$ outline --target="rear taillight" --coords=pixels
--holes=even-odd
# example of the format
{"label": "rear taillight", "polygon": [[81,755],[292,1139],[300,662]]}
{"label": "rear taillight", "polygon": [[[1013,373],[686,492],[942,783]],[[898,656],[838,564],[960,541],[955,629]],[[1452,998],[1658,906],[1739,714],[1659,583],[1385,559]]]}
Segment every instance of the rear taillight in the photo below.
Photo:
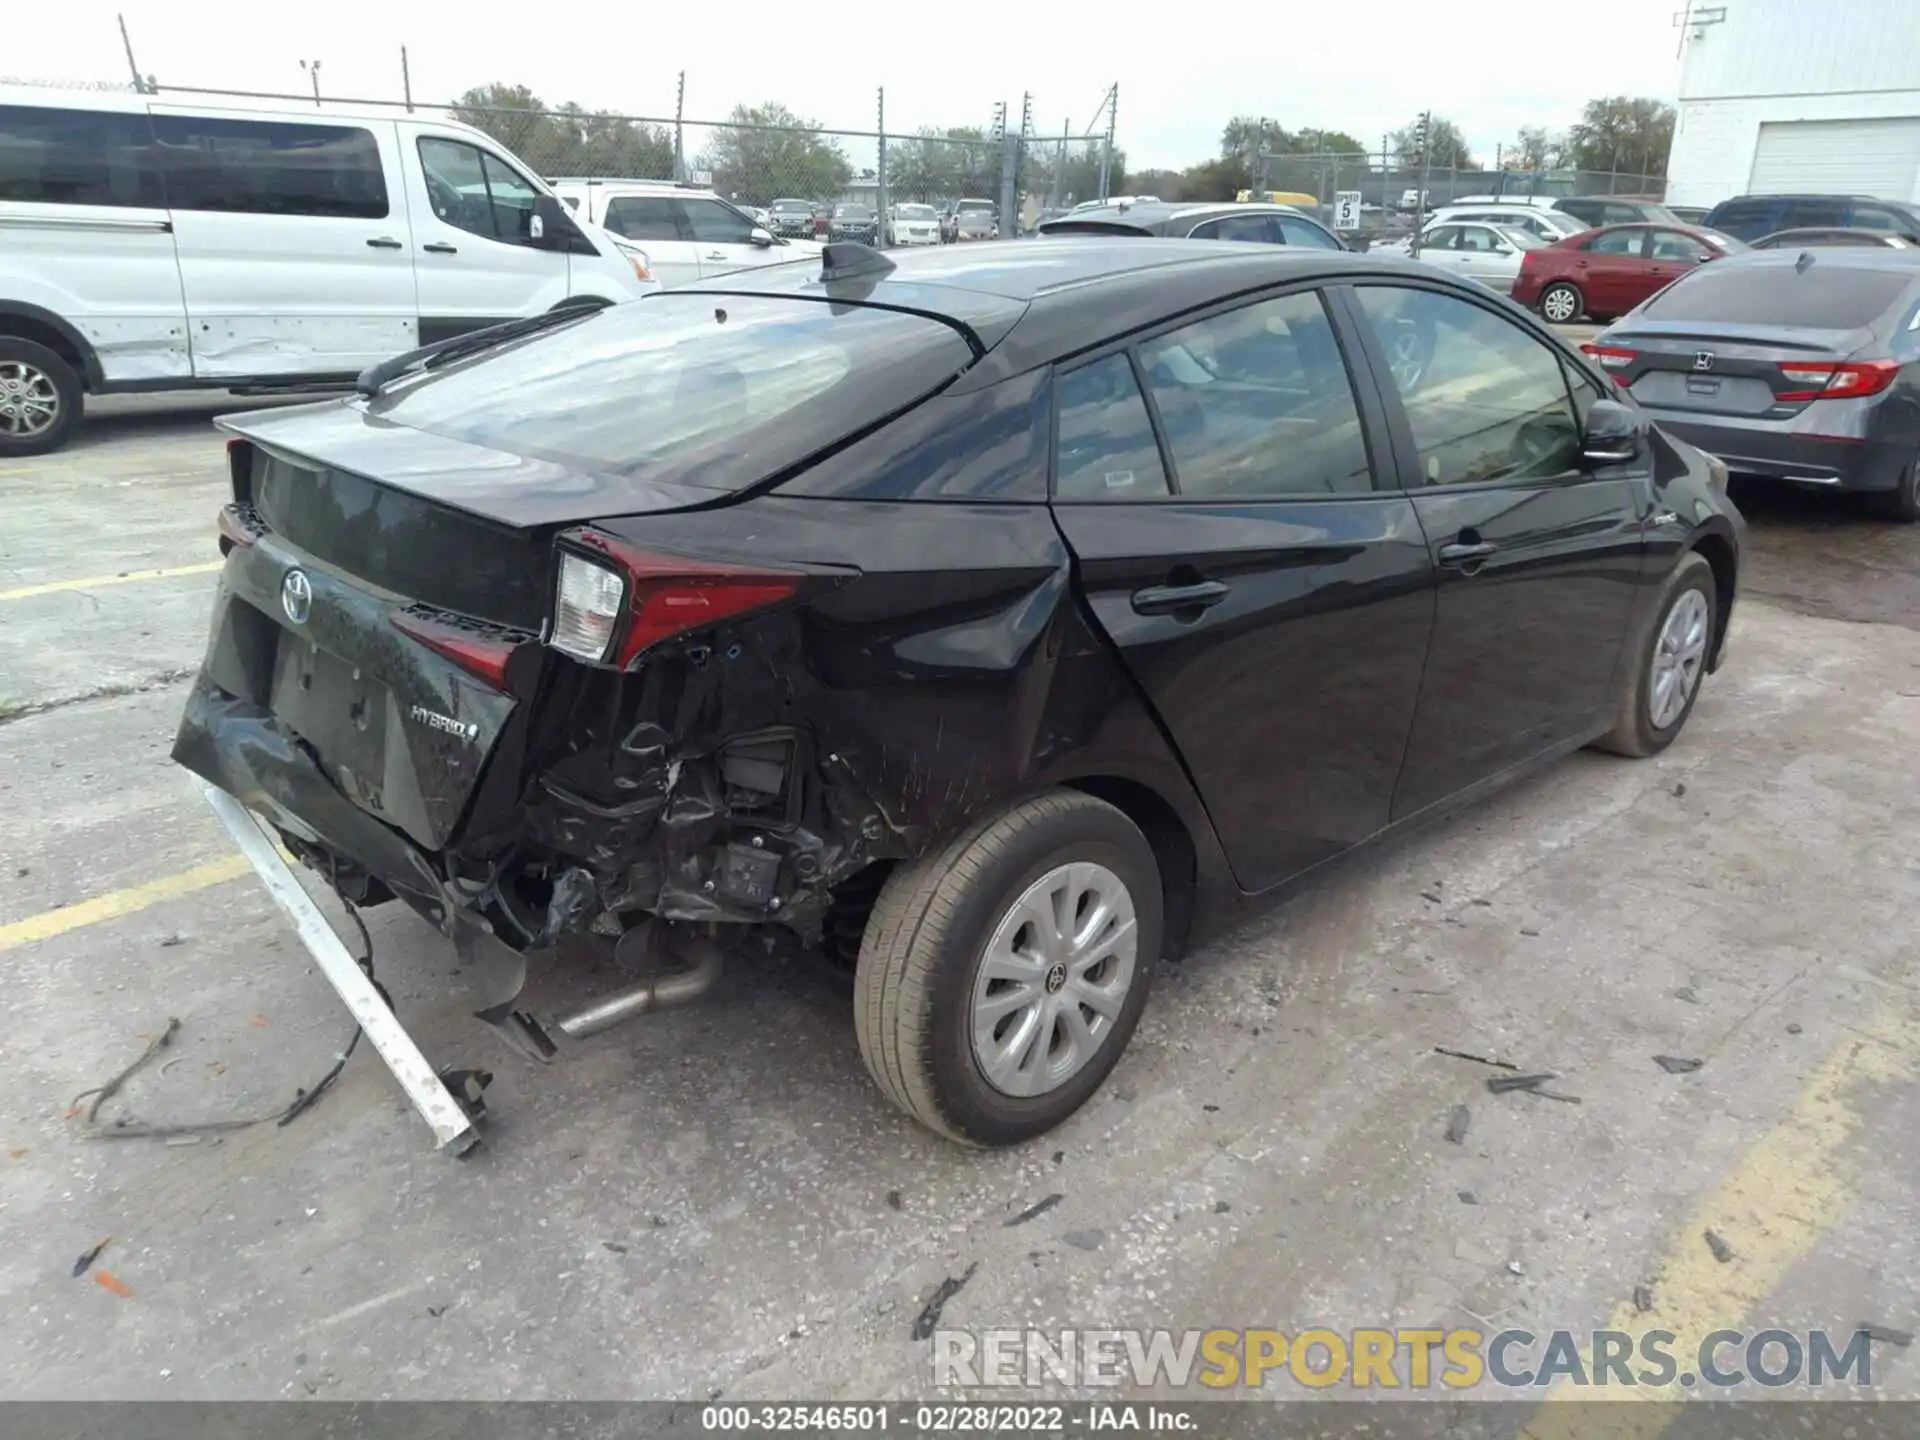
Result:
{"label": "rear taillight", "polygon": [[255,543],[256,535],[243,518],[237,505],[229,504],[220,510],[217,517],[217,528],[220,539],[220,548],[223,555],[234,547],[249,548]]}
{"label": "rear taillight", "polygon": [[251,499],[251,464],[254,448],[251,442],[239,437],[234,437],[225,442],[231,489],[234,500],[244,502]]}
{"label": "rear taillight", "polygon": [[797,592],[803,577],[793,572],[761,569],[648,552],[593,529],[577,529],[562,535],[553,621],[548,640],[554,648],[584,661],[626,669],[645,650],[669,638],[783,601]]}
{"label": "rear taillight", "polygon": [[506,688],[506,666],[518,642],[476,632],[435,618],[418,610],[391,612],[389,619],[394,628],[456,664],[502,689]]}
{"label": "rear taillight", "polygon": [[1900,362],[1888,358],[1856,362],[1799,362],[1780,365],[1781,374],[1790,382],[1802,388],[1776,393],[1779,401],[1807,401],[1825,398],[1852,398],[1877,393],[1889,387],[1901,368]]}
{"label": "rear taillight", "polygon": [[1581,344],[1581,349],[1611,373],[1616,384],[1626,384],[1626,378],[1622,372],[1638,358],[1639,352],[1630,349],[1600,345],[1589,342]]}

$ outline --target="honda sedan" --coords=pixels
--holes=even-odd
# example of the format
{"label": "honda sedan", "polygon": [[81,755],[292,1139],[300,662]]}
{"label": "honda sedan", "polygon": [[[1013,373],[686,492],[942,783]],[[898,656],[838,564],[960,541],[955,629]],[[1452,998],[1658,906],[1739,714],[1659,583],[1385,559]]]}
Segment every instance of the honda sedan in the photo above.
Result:
{"label": "honda sedan", "polygon": [[177,735],[175,758],[270,822],[288,848],[359,905],[399,898],[450,939],[488,1020],[526,1053],[551,1057],[575,1036],[670,998],[657,977],[554,1020],[519,992],[527,956],[598,935],[677,937],[679,997],[705,985],[724,929],[785,928],[849,969],[859,1053],[887,1100],[944,1135],[989,1146],[1036,1137],[1086,1103],[1122,1056],[1160,965],[1343,852],[1415,825],[1584,745],[1647,756],[1674,742],[1723,652],[1743,533],[1718,465],[1647,425],[1586,358],[1482,287],[1396,262],[1307,248],[1088,237],[897,254],[832,244],[821,265],[789,265],[452,340],[375,368],[350,399],[230,418],[232,486],[209,649]]}
{"label": "honda sedan", "polygon": [[1635,223],[1587,231],[1523,255],[1511,298],[1536,309],[1548,320],[1565,324],[1585,313],[1600,321],[1625,312],[1697,265],[1747,249],[1741,242],[1716,231]]}

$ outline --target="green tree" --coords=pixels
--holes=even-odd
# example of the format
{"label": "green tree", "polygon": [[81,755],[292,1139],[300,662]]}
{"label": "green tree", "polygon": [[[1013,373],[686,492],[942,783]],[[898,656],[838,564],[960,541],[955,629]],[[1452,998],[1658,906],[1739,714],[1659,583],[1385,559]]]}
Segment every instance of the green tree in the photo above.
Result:
{"label": "green tree", "polygon": [[1288,139],[1288,153],[1299,155],[1362,155],[1371,153],[1364,144],[1344,131],[1307,128],[1293,133]]}
{"label": "green tree", "polygon": [[[1441,116],[1431,116],[1428,140],[1428,164],[1433,168],[1443,169],[1450,168],[1476,170],[1484,167],[1472,155],[1463,133],[1455,123]],[[1402,158],[1402,164],[1417,164],[1417,117],[1405,127],[1390,133],[1390,147]]]}
{"label": "green tree", "polygon": [[544,176],[585,175],[630,178],[672,178],[674,154],[671,131],[603,111],[590,112],[572,101],[553,109],[526,86],[495,84],[468,89],[451,106],[453,117],[492,136]]}
{"label": "green tree", "polygon": [[1566,147],[1566,137],[1551,133],[1542,126],[1520,127],[1516,140],[1506,149],[1505,162],[1508,168],[1535,170],[1558,168],[1563,164]]}
{"label": "green tree", "polygon": [[758,106],[735,105],[726,128],[719,130],[705,156],[718,190],[743,204],[764,205],[776,198],[789,197],[829,200],[841,192],[852,173],[851,163],[835,142],[819,133],[818,122],[802,118],[782,104],[770,103]]}
{"label": "green tree", "polygon": [[[1052,200],[1064,205],[1098,198],[1104,140],[1088,139],[1068,144],[1063,158],[1058,144],[1038,144],[1027,147],[1020,185],[1027,194],[1038,197],[1043,203]],[[1124,150],[1115,148],[1108,165],[1108,195],[1128,194],[1140,189],[1139,178],[1129,181]],[[1147,190],[1152,193],[1168,198],[1163,191]]]}
{"label": "green tree", "polygon": [[1570,129],[1568,137],[1569,162],[1576,168],[1594,171],[1616,171],[1664,176],[1674,133],[1675,110],[1657,99],[1616,96],[1590,100],[1584,107],[1581,120]]}
{"label": "green tree", "polygon": [[929,202],[967,197],[998,198],[1002,157],[1000,142],[990,141],[979,127],[957,127],[944,131],[924,126],[915,137],[888,144],[888,194],[891,200]]}

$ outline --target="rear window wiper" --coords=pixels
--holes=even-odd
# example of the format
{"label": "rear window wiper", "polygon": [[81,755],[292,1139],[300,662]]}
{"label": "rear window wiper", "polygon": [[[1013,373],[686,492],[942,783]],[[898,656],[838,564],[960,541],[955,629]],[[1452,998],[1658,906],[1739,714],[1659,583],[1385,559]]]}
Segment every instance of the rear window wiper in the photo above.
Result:
{"label": "rear window wiper", "polygon": [[368,367],[357,377],[355,388],[359,395],[375,398],[387,383],[416,368],[434,368],[503,343],[596,313],[602,306],[571,306],[474,330],[397,355]]}

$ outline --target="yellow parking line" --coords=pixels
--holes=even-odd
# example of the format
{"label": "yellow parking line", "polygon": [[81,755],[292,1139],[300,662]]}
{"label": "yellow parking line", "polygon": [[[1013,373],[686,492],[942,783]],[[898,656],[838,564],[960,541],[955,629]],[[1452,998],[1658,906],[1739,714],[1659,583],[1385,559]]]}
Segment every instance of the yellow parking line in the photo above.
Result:
{"label": "yellow parking line", "polygon": [[80,903],[0,926],[0,952],[53,937],[92,924],[136,913],[155,905],[234,879],[248,872],[248,861],[236,854],[136,886],[114,891]]}
{"label": "yellow parking line", "polygon": [[[1772,1296],[1791,1268],[1843,1217],[1855,1199],[1856,1177],[1849,1173],[1841,1154],[1861,1125],[1856,1092],[1870,1083],[1897,1080],[1920,1072],[1920,1019],[1903,1008],[1880,1013],[1814,1068],[1789,1116],[1762,1137],[1688,1217],[1651,1281],[1654,1308],[1642,1314],[1629,1301],[1615,1310],[1606,1327],[1635,1337],[1656,1329],[1674,1332],[1669,1352],[1686,1372],[1706,1337],[1715,1330],[1751,1329],[1771,1323],[1772,1317],[1754,1310]],[[1654,1440],[1679,1415],[1680,1386],[1660,1390],[1584,1389],[1558,1380],[1521,1434],[1528,1440]],[[1733,1260],[1717,1261],[1702,1236],[1710,1227],[1730,1244]],[[1632,1399],[1656,1403],[1606,1406],[1572,1403],[1603,1398]]]}
{"label": "yellow parking line", "polygon": [[0,591],[0,602],[24,599],[48,594],[88,589],[171,577],[212,573],[221,569],[223,560],[190,565],[123,572],[47,583]]}

